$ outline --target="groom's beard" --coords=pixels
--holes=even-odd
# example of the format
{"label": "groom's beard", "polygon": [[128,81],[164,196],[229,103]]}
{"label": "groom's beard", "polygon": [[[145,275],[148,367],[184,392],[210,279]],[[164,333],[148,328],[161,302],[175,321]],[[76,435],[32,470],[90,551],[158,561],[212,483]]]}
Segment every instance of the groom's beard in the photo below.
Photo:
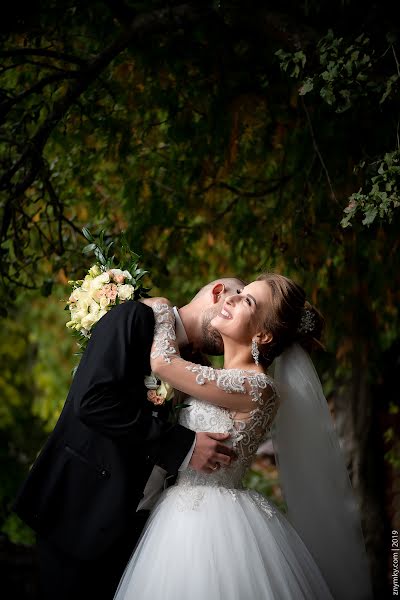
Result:
{"label": "groom's beard", "polygon": [[202,334],[202,339],[201,348],[202,352],[212,355],[222,355],[224,351],[223,341],[218,331],[210,325],[213,318],[220,312],[220,306],[215,306],[204,311],[201,324]]}

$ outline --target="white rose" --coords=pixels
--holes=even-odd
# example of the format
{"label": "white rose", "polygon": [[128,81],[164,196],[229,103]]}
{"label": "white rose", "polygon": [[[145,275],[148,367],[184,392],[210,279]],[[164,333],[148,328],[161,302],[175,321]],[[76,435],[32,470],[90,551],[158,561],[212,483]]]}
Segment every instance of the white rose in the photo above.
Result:
{"label": "white rose", "polygon": [[90,294],[87,292],[81,292],[75,304],[75,308],[79,311],[88,311],[90,304],[92,301]]}
{"label": "white rose", "polygon": [[88,312],[86,311],[77,311],[73,316],[73,320],[78,324],[76,325],[80,325],[80,324],[84,318],[88,315]]}
{"label": "white rose", "polygon": [[95,314],[96,314],[99,312],[100,308],[99,304],[95,301],[92,299],[90,303],[89,308],[90,313]]}
{"label": "white rose", "polygon": [[86,275],[85,280],[84,278],[83,282],[81,286],[81,289],[86,292],[90,290],[93,282],[93,278],[90,275]]}
{"label": "white rose", "polygon": [[122,275],[127,279],[132,279],[132,275],[128,272],[130,271],[125,270],[123,272],[122,270]]}
{"label": "white rose", "polygon": [[107,272],[110,273],[114,276],[117,275],[122,275],[123,273],[121,269],[111,269]]}
{"label": "white rose", "polygon": [[167,401],[171,399],[172,398],[174,394],[174,390],[172,386],[166,382],[162,380],[159,386],[156,391],[157,395],[163,398]]}
{"label": "white rose", "polygon": [[81,325],[84,329],[89,330],[98,320],[98,314],[96,313],[88,313],[81,321]]}
{"label": "white rose", "polygon": [[79,301],[80,298],[86,294],[86,292],[81,290],[83,289],[80,287],[73,290],[70,296],[70,301],[72,298],[75,302]]}
{"label": "white rose", "polygon": [[92,292],[95,290],[99,289],[105,284],[109,283],[110,279],[109,274],[106,272],[100,275],[95,277],[91,282],[90,288]]}
{"label": "white rose", "polygon": [[100,303],[101,293],[101,289],[96,289],[98,290],[91,291],[91,298],[98,303]]}
{"label": "white rose", "polygon": [[76,321],[80,321],[83,317],[87,315],[88,312],[87,309],[75,308],[74,309],[70,311],[71,317],[72,319]]}
{"label": "white rose", "polygon": [[71,319],[75,319],[75,317],[78,311],[76,307],[74,306],[70,306],[69,310],[70,310]]}
{"label": "white rose", "polygon": [[130,299],[133,295],[134,291],[134,287],[132,285],[128,284],[118,285],[118,295],[120,299],[124,301],[125,300]]}
{"label": "white rose", "polygon": [[105,309],[110,303],[111,302],[110,298],[109,298],[105,296],[101,296],[99,300],[100,307],[101,309]]}

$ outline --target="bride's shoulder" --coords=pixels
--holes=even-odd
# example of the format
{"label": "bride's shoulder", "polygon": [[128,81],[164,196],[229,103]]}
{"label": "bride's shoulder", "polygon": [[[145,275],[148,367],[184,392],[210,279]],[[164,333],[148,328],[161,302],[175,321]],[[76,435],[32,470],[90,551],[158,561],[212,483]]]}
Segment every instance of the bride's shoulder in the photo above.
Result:
{"label": "bride's shoulder", "polygon": [[259,370],[253,369],[231,369],[232,371],[236,371],[239,373],[248,380],[260,385],[267,384],[275,385],[273,378],[269,374]]}
{"label": "bride's shoulder", "polygon": [[233,388],[241,387],[252,394],[261,392],[263,396],[268,397],[277,396],[277,389],[273,378],[265,372],[254,369],[219,369],[218,379],[225,382],[225,385]]}

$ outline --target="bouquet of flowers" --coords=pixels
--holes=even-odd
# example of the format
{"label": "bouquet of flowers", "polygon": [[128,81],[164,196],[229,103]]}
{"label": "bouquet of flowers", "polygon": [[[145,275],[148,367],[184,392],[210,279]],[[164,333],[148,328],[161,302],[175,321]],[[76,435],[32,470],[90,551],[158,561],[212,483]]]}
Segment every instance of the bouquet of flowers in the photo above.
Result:
{"label": "bouquet of flowers", "polygon": [[[69,310],[71,318],[65,325],[77,336],[80,349],[75,355],[82,355],[87,346],[93,328],[104,315],[115,306],[126,301],[149,297],[147,292],[151,289],[143,287],[142,278],[149,272],[138,267],[139,256],[130,250],[124,239],[118,244],[119,253],[124,257],[117,261],[114,254],[110,255],[115,241],[107,240],[103,231],[96,240],[87,228],[83,228],[82,232],[89,243],[82,251],[86,254],[94,253],[97,260],[89,269],[83,280],[69,281],[72,291],[66,305],[65,310]],[[148,390],[147,399],[156,406],[160,406],[174,398],[174,389],[167,383],[158,379],[152,372],[149,376],[145,377],[144,383]],[[174,407],[174,412],[179,409],[187,405],[182,404]]]}
{"label": "bouquet of flowers", "polygon": [[90,338],[92,328],[112,307],[129,300],[137,300],[142,297],[148,297],[149,288],[143,287],[141,281],[143,276],[149,272],[138,267],[139,256],[130,250],[123,239],[119,247],[120,253],[124,256],[123,260],[117,261],[114,254],[110,254],[114,245],[114,241],[106,239],[104,232],[100,232],[97,241],[87,228],[83,228],[82,232],[89,244],[84,247],[83,252],[88,255],[93,252],[97,260],[89,269],[83,280],[71,281],[72,291],[65,308],[70,311],[71,319],[65,324],[78,338],[78,344],[80,348],[78,355],[83,353]]}

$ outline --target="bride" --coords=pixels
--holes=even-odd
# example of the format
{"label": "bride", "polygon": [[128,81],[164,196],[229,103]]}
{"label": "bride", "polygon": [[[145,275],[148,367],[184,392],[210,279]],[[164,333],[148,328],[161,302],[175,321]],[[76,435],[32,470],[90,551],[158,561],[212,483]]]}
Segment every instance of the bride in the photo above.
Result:
{"label": "bride", "polygon": [[[175,337],[175,317],[169,302],[165,299],[147,300],[154,310],[156,323],[151,359],[153,371],[162,379],[189,396],[179,418],[181,424],[196,431],[228,432],[238,458],[229,467],[216,463],[208,473],[199,473],[190,468],[180,473],[176,484],[165,491],[152,512],[118,587],[115,598],[120,600],[263,600],[364,600],[372,598],[366,555],[357,510],[346,469],[319,380],[308,355],[299,344],[308,345],[321,331],[321,315],[306,302],[304,291],[290,279],[276,274],[264,274],[237,294],[227,297],[221,312],[211,322],[224,341],[224,369],[216,369],[187,362],[180,357]],[[275,451],[288,512],[286,517],[268,500],[257,492],[243,488],[241,481],[256,452],[272,425]],[[274,380],[266,370],[277,356]]]}

